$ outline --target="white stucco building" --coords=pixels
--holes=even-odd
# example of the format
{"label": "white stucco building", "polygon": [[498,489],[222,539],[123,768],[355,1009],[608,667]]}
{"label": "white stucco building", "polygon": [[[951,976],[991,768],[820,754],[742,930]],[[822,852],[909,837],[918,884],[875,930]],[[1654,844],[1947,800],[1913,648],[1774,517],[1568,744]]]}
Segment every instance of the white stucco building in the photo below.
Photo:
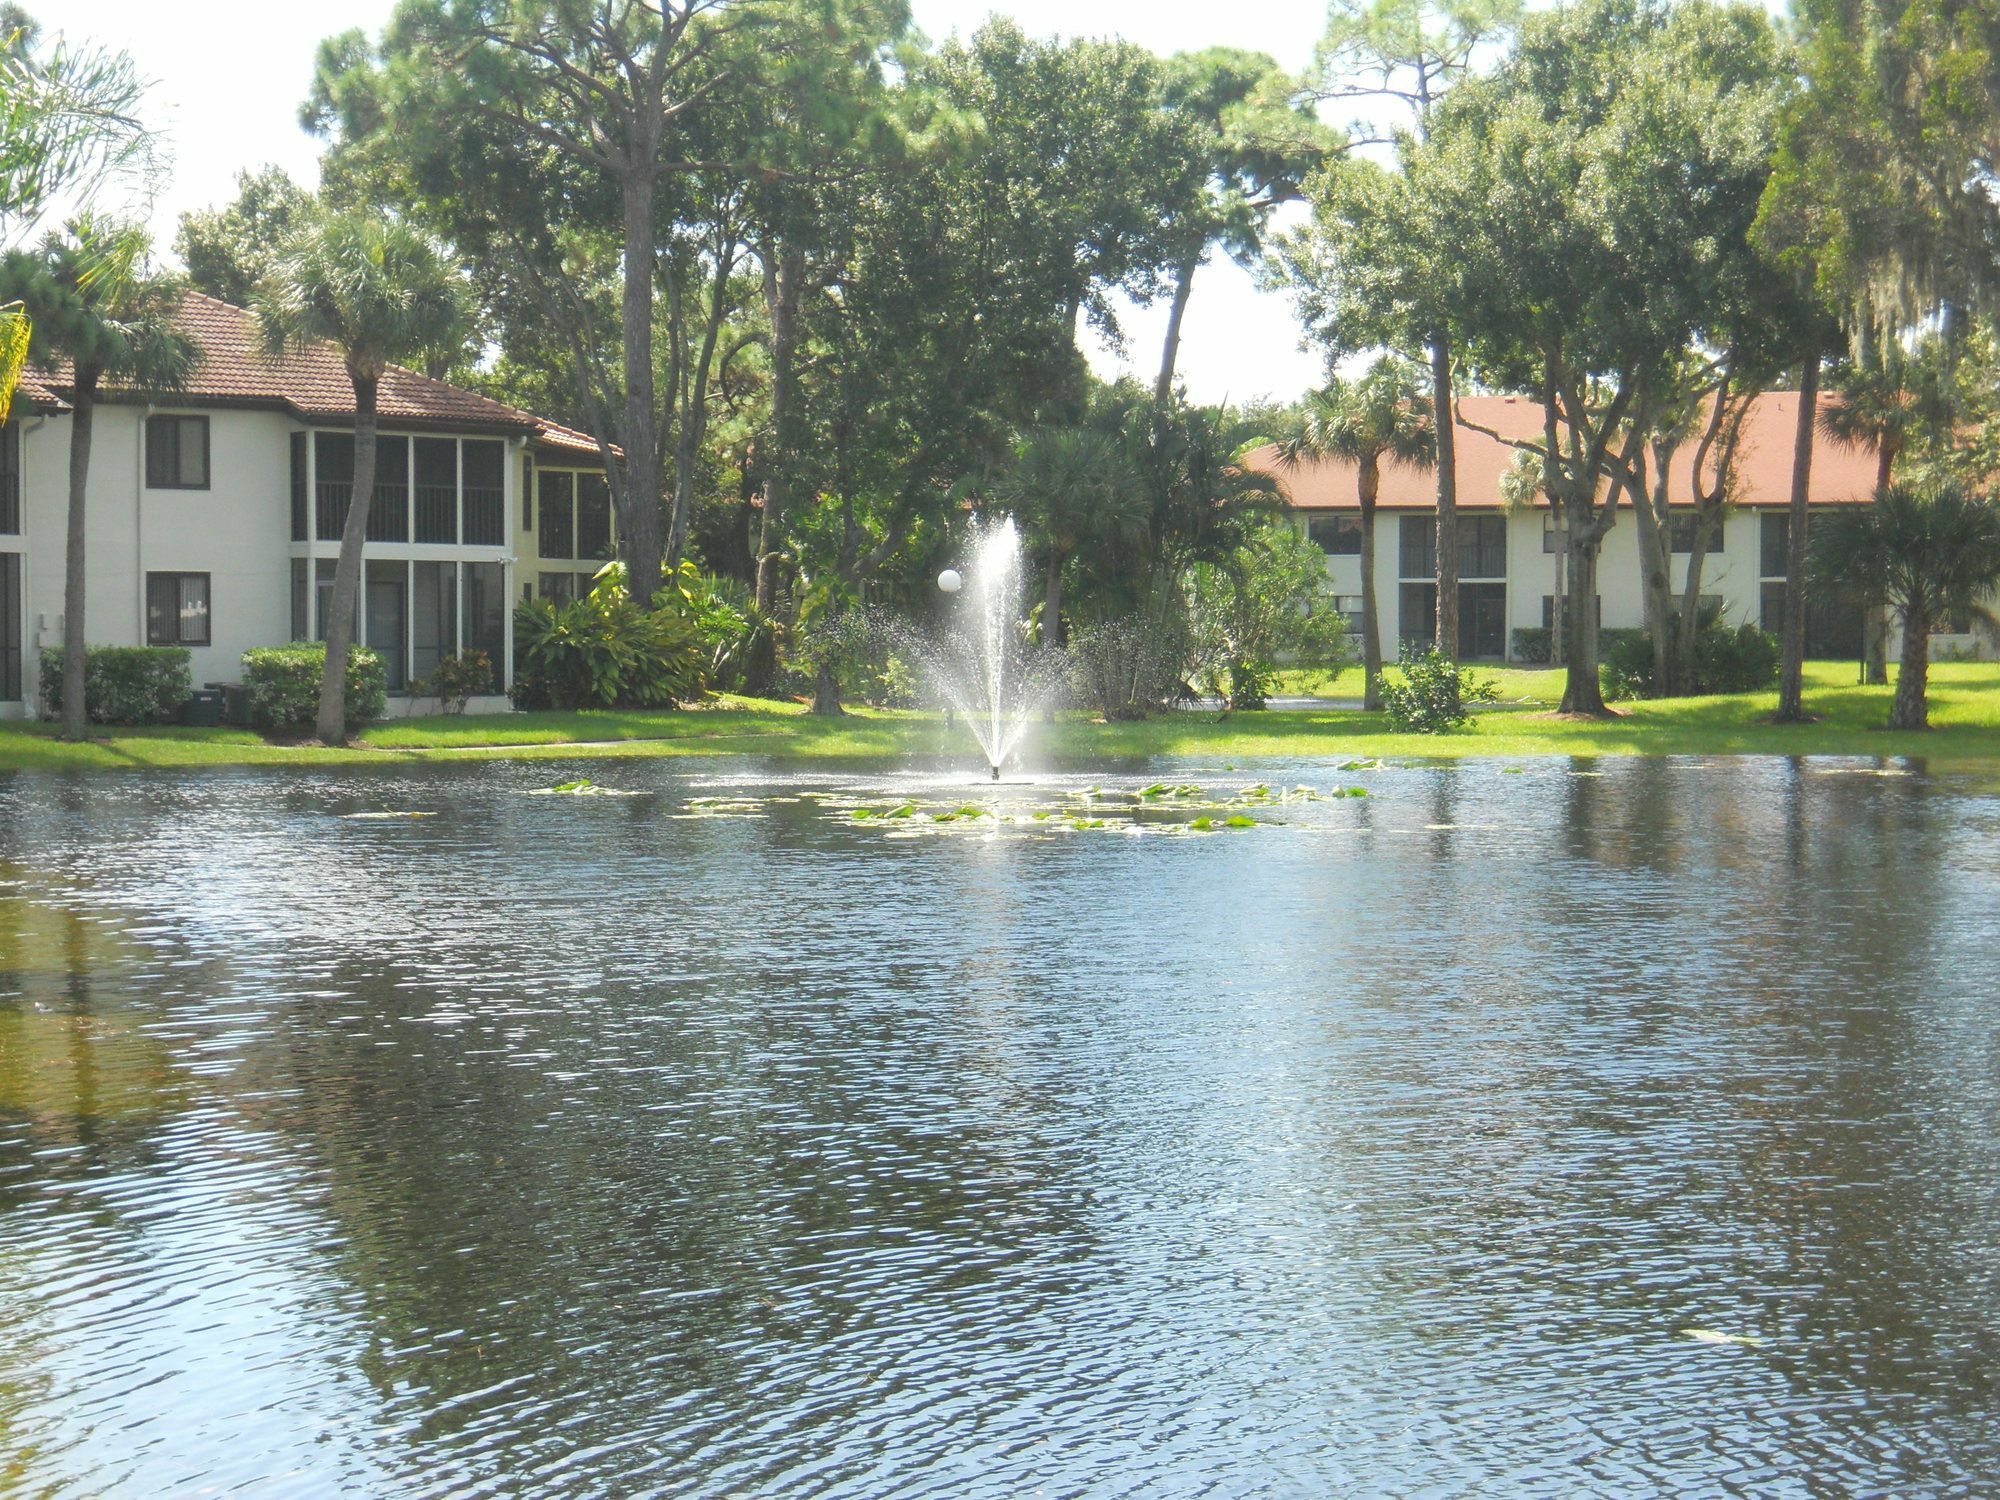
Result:
{"label": "white stucco building", "polygon": [[[207,297],[189,295],[178,318],[204,356],[188,390],[156,398],[107,387],[97,404],[88,485],[86,632],[90,645],[186,645],[196,684],[238,681],[243,651],[322,635],[340,534],[351,492],[353,399],[345,367],[331,345],[271,359],[260,352],[251,314]],[[410,686],[459,649],[486,650],[499,678],[495,694],[473,706],[499,709],[512,676],[511,608],[522,596],[573,594],[612,553],[612,511],[597,446],[585,433],[393,366],[380,383],[378,477],[371,516],[357,639],[384,655],[395,713],[411,710]],[[39,651],[62,642],[71,420],[66,370],[32,368],[0,437],[0,717],[35,713]]]}
{"label": "white stucco building", "polygon": [[[1521,660],[1535,633],[1550,624],[1561,550],[1559,522],[1542,496],[1531,506],[1511,510],[1502,503],[1502,483],[1517,450],[1463,423],[1456,434],[1460,551],[1460,655],[1477,661]],[[1703,561],[1702,596],[1720,607],[1728,624],[1754,623],[1776,633],[1782,626],[1792,459],[1799,399],[1795,392],[1771,392],[1759,398],[1746,420],[1737,458],[1734,497]],[[1428,640],[1434,629],[1436,476],[1399,464],[1384,464],[1378,501],[1374,560],[1379,620],[1386,653],[1393,658],[1399,639]],[[1356,466],[1343,461],[1284,468],[1267,449],[1250,461],[1277,479],[1301,527],[1325,550],[1330,589],[1351,615],[1360,615],[1360,539]],[[1600,620],[1607,629],[1644,626],[1636,522],[1628,504],[1621,504],[1617,521],[1604,540],[1598,573]],[[1814,511],[1869,501],[1875,489],[1876,454],[1817,437],[1808,502]],[[1460,404],[1469,421],[1511,437],[1538,436],[1543,409],[1530,399],[1475,395]],[[1858,610],[1821,607],[1808,620],[1807,654],[1824,658],[1855,657],[1862,643]],[[1681,447],[1669,477],[1670,504],[1693,506],[1693,443]],[[1964,631],[1934,636],[1934,654],[1978,654],[1990,649],[1965,621]],[[1677,596],[1685,583],[1689,526],[1676,526],[1673,583]]]}

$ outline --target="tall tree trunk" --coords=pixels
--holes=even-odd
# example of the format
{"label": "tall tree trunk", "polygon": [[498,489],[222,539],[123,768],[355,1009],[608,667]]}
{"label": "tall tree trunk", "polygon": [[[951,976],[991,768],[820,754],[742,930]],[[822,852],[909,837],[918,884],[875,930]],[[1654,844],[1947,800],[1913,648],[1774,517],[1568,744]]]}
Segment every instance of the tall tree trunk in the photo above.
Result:
{"label": "tall tree trunk", "polygon": [[1681,599],[1673,621],[1675,639],[1669,665],[1670,679],[1669,690],[1678,695],[1692,693],[1695,656],[1701,625],[1701,589],[1711,529],[1698,518]]}
{"label": "tall tree trunk", "polygon": [[1062,571],[1065,557],[1060,549],[1052,547],[1046,574],[1041,633],[1043,646],[1060,649],[1066,641],[1061,615],[1063,588]]}
{"label": "tall tree trunk", "polygon": [[100,371],[84,364],[75,370],[69,458],[69,483],[64,605],[63,673],[60,715],[62,739],[81,741],[88,735],[87,705],[86,594],[87,483],[92,447],[95,399]]}
{"label": "tall tree trunk", "polygon": [[1819,378],[1820,353],[1816,343],[1809,348],[1802,364],[1788,512],[1787,569],[1779,696],[1775,720],[1782,723],[1802,723],[1808,718],[1803,703],[1803,663],[1805,654],[1807,529]]}
{"label": "tall tree trunk", "polygon": [[330,620],[325,621],[325,656],[317,720],[317,736],[323,744],[338,745],[346,741],[346,680],[363,569],[363,552],[372,501],[377,457],[377,378],[350,372],[355,398],[353,486],[336,567]]}
{"label": "tall tree trunk", "polygon": [[1569,575],[1566,648],[1567,658],[1564,694],[1558,710],[1565,714],[1600,716],[1607,714],[1598,674],[1596,603],[1596,576],[1600,541],[1593,522],[1577,512],[1582,508],[1566,504]]}
{"label": "tall tree trunk", "polygon": [[1928,647],[1931,622],[1921,614],[1912,611],[1904,614],[1901,659],[1898,670],[1895,695],[1889,725],[1890,729],[1924,729],[1928,727],[1927,708]]}
{"label": "tall tree trunk", "polygon": [[1451,349],[1448,333],[1440,332],[1430,344],[1436,447],[1437,510],[1436,514],[1435,577],[1437,596],[1435,648],[1455,663],[1459,654],[1459,566],[1456,501],[1457,497]]}
{"label": "tall tree trunk", "polygon": [[1372,455],[1363,459],[1359,469],[1358,484],[1361,538],[1360,562],[1363,622],[1364,706],[1365,711],[1377,711],[1382,707],[1381,690],[1383,655],[1375,577],[1376,504],[1379,491],[1379,459]]}
{"label": "tall tree trunk", "polygon": [[1674,690],[1674,652],[1676,635],[1671,582],[1671,518],[1664,505],[1665,465],[1661,465],[1661,496],[1648,496],[1643,472],[1624,481],[1633,503],[1645,625],[1652,653],[1654,690],[1664,695]]}
{"label": "tall tree trunk", "polygon": [[[1868,685],[1887,685],[1889,681],[1887,656],[1890,622],[1886,609],[1877,605],[1865,606],[1863,621],[1863,682]],[[1879,444],[1874,493],[1878,498],[1890,485],[1900,444],[1886,435]]]}
{"label": "tall tree trunk", "polygon": [[1191,296],[1192,281],[1201,264],[1202,250],[1197,249],[1183,258],[1176,270],[1175,290],[1163,343],[1162,362],[1156,379],[1155,401],[1158,406],[1165,407],[1172,397],[1185,312]]}
{"label": "tall tree trunk", "polygon": [[649,609],[660,582],[665,548],[665,522],[654,365],[653,280],[655,247],[654,202],[656,179],[649,152],[644,162],[631,168],[623,183],[623,279],[621,313],[625,395],[624,452],[625,490],[621,532],[630,598],[642,608]]}
{"label": "tall tree trunk", "polygon": [[769,452],[765,457],[764,506],[758,552],[755,601],[758,612],[767,617],[775,610],[787,515],[796,456],[797,331],[805,261],[804,252],[785,242],[773,253],[767,249],[764,259],[765,298],[771,329],[772,390]]}
{"label": "tall tree trunk", "polygon": [[845,711],[840,702],[838,675],[831,663],[824,663],[817,669],[811,713],[817,716],[843,716]]}

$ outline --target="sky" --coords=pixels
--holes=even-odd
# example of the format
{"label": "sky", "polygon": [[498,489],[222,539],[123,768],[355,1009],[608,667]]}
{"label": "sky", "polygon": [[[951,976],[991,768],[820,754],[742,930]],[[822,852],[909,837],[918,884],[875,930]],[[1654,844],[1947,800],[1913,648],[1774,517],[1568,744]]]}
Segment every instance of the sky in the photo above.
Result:
{"label": "sky", "polygon": [[[151,209],[155,241],[169,247],[181,213],[233,199],[237,172],[276,162],[303,183],[315,182],[319,143],[299,129],[296,111],[310,83],[313,54],[321,38],[358,26],[376,33],[393,8],[393,0],[180,0],[26,0],[47,29],[122,47],[152,82],[152,122],[165,129],[173,161]],[[1177,0],[911,0],[918,28],[935,38],[973,30],[992,12],[1008,14],[1032,34],[1123,38],[1163,53],[1224,44],[1266,51],[1288,67],[1303,67],[1324,21],[1325,0],[1243,0],[1216,7]],[[1300,349],[1296,322],[1286,296],[1258,289],[1249,273],[1219,258],[1200,273],[1184,326],[1179,367],[1192,399],[1203,402],[1293,397],[1317,382],[1319,357]],[[1129,353],[1123,365],[1151,381],[1165,324],[1165,307],[1131,309],[1124,317]],[[1112,350],[1092,347],[1093,363],[1108,376],[1122,367]]]}

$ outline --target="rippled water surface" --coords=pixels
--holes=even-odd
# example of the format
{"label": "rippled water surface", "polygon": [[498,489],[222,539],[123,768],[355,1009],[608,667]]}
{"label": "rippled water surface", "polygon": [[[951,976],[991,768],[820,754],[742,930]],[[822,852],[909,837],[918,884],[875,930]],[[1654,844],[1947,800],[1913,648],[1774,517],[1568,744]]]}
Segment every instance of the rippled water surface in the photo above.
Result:
{"label": "rippled water surface", "polygon": [[[0,1494],[1266,1496],[1382,1493],[1994,1493],[2000,1436],[2000,799],[1991,781],[1780,761],[1262,768],[1274,791],[1212,765],[1015,787],[667,762],[0,780]],[[567,773],[645,796],[533,796]]]}

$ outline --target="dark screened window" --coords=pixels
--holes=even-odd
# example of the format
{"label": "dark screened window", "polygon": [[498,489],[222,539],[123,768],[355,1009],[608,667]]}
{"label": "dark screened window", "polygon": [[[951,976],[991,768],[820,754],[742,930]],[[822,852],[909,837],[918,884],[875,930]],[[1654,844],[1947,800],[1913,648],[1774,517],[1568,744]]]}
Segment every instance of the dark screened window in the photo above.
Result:
{"label": "dark screened window", "polygon": [[532,455],[523,455],[523,483],[521,491],[521,508],[520,527],[522,531],[532,533],[535,529],[535,517],[534,496],[536,472]]}
{"label": "dark screened window", "polygon": [[1399,577],[1412,579],[1435,577],[1435,519],[1427,514],[1400,517],[1399,544]]}
{"label": "dark screened window", "polygon": [[601,474],[579,474],[577,481],[577,557],[587,559],[609,559],[612,554],[611,504],[607,482]]}
{"label": "dark screened window", "polygon": [[499,441],[467,439],[461,445],[463,500],[463,543],[470,545],[497,546],[504,544],[504,447]]}
{"label": "dark screened window", "polygon": [[[1693,511],[1670,511],[1670,547],[1673,554],[1691,554],[1694,549],[1698,513]],[[1723,550],[1725,523],[1718,518],[1703,551],[1711,554]]]}
{"label": "dark screened window", "polygon": [[14,423],[0,425],[0,534],[17,535],[20,530],[20,494],[19,429]]}
{"label": "dark screened window", "polygon": [[538,554],[544,558],[572,559],[576,556],[574,522],[575,475],[567,472],[544,471],[538,474],[539,501]]}
{"label": "dark screened window", "polygon": [[23,698],[22,608],[20,554],[9,552],[0,554],[0,701],[17,702]]}
{"label": "dark screened window", "polygon": [[1308,523],[1310,540],[1327,555],[1358,556],[1361,551],[1361,529],[1358,517],[1340,516],[1312,517]]}
{"label": "dark screened window", "polygon": [[155,646],[205,646],[210,644],[210,576],[206,573],[155,573],[147,573],[147,624],[148,644]]}
{"label": "dark screened window", "polygon": [[354,456],[354,443],[351,434],[321,433],[315,436],[315,522],[317,539],[323,541],[340,541],[352,492]]}
{"label": "dark screened window", "polygon": [[446,544],[458,542],[458,445],[456,439],[420,438],[413,440],[414,482],[413,488],[414,540],[419,543]]}
{"label": "dark screened window", "polygon": [[1785,578],[1788,573],[1789,543],[1789,515],[1785,513],[1766,513],[1761,518],[1761,578]]}
{"label": "dark screened window", "polygon": [[290,486],[291,536],[294,541],[302,542],[308,540],[308,454],[306,433],[294,433],[290,439]]}
{"label": "dark screened window", "polygon": [[[1542,627],[1546,629],[1553,627],[1555,604],[1555,596],[1544,594],[1542,598],[1542,608],[1541,613]],[[1602,626],[1602,596],[1594,596],[1595,608],[1598,626]]]}
{"label": "dark screened window", "polygon": [[146,483],[149,488],[172,489],[208,489],[210,484],[209,421],[206,416],[153,416],[146,423]]}
{"label": "dark screened window", "polygon": [[367,540],[380,542],[406,542],[410,539],[409,520],[409,441],[401,437],[378,437],[376,447],[376,469],[373,500],[369,514]]}
{"label": "dark screened window", "polygon": [[1506,517],[1497,515],[1461,516],[1457,521],[1460,578],[1504,578],[1506,574]]}

